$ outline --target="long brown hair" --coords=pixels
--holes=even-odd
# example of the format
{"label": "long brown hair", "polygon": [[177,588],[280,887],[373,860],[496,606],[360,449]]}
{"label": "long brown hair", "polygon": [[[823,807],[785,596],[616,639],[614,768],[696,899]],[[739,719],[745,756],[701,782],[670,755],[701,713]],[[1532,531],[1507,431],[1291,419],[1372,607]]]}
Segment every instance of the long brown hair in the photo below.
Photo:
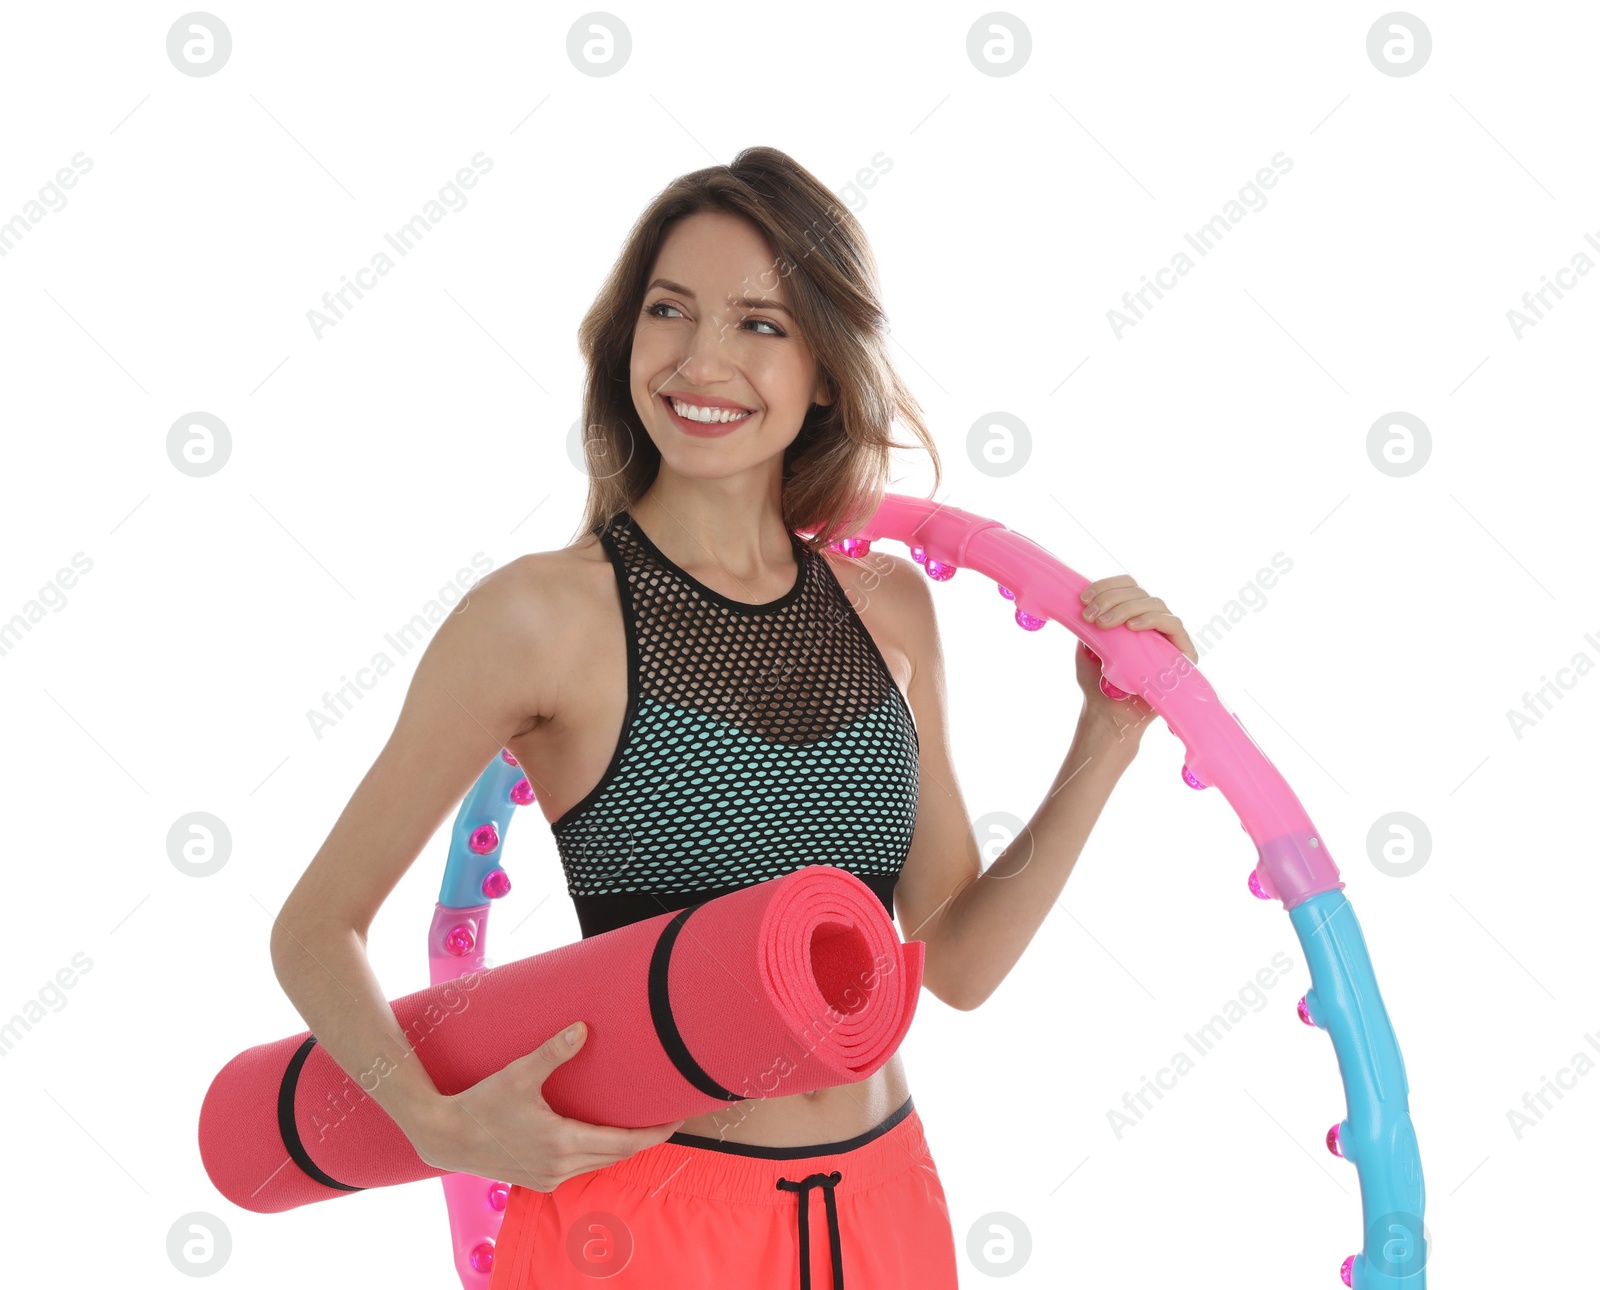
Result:
{"label": "long brown hair", "polygon": [[590,479],[585,511],[577,538],[633,504],[656,478],[661,455],[639,420],[630,391],[630,353],[651,267],[674,222],[702,210],[741,215],[763,233],[787,282],[794,318],[835,401],[811,407],[783,460],[782,513],[789,531],[812,530],[807,544],[815,550],[854,533],[876,510],[886,489],[891,448],[917,447],[890,439],[890,426],[896,414],[910,425],[933,460],[936,492],[940,475],[939,455],[916,398],[896,373],[889,358],[886,314],[880,302],[876,263],[861,224],[813,175],[779,149],[762,146],[743,149],[730,165],[712,166],[683,175],[664,188],[637,219],[613,268],[579,327],[579,344],[588,366],[584,399],[584,447]]}

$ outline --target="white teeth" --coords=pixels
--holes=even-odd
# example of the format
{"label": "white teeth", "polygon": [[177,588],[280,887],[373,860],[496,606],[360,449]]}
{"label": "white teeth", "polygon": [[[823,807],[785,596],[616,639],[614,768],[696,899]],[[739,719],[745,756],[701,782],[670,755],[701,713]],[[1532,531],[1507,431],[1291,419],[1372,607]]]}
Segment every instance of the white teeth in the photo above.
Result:
{"label": "white teeth", "polygon": [[732,409],[700,407],[673,399],[669,398],[673,408],[678,414],[686,419],[706,423],[725,423],[743,419],[751,413]]}

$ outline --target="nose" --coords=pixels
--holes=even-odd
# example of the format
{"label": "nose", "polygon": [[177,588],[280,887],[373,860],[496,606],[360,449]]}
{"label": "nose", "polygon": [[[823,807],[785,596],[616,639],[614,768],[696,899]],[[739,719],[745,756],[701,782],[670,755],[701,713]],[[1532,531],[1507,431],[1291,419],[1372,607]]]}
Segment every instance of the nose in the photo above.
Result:
{"label": "nose", "polygon": [[730,343],[737,321],[733,316],[712,310],[707,312],[689,335],[677,371],[687,383],[697,386],[710,386],[731,376],[735,367],[730,350]]}

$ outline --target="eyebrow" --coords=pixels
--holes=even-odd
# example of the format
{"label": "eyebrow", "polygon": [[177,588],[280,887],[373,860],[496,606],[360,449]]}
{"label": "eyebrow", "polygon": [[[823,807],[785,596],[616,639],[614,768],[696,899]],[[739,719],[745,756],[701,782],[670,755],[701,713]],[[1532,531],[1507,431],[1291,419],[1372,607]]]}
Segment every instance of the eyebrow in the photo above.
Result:
{"label": "eyebrow", "polygon": [[[788,306],[779,301],[762,297],[745,296],[735,299],[732,303],[749,308],[763,308],[781,310],[793,317],[793,313]],[[647,287],[647,291],[660,287],[693,300],[697,299],[696,294],[686,286],[659,277]]]}

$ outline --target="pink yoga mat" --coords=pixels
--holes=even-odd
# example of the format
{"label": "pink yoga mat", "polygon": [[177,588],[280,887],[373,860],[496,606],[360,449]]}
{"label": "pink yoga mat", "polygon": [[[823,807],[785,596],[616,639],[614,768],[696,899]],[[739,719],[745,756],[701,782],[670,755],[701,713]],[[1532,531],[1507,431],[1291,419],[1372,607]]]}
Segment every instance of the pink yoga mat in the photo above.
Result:
{"label": "pink yoga mat", "polygon": [[[390,1001],[390,1006],[425,1069],[441,1093],[458,1093],[531,1051],[572,1020],[588,1023],[586,1045],[543,1084],[543,1096],[558,1114],[593,1123],[635,1128],[695,1116],[746,1098],[785,1096],[867,1079],[890,1059],[909,1029],[921,991],[924,942],[901,942],[881,900],[857,877],[831,865],[811,865],[780,877]],[[397,1124],[366,1092],[380,1074],[347,1075],[307,1031],[239,1053],[213,1079],[200,1110],[199,1143],[204,1166],[219,1192],[246,1210],[276,1212],[362,1190],[436,1177],[446,1172],[424,1163]]]}

